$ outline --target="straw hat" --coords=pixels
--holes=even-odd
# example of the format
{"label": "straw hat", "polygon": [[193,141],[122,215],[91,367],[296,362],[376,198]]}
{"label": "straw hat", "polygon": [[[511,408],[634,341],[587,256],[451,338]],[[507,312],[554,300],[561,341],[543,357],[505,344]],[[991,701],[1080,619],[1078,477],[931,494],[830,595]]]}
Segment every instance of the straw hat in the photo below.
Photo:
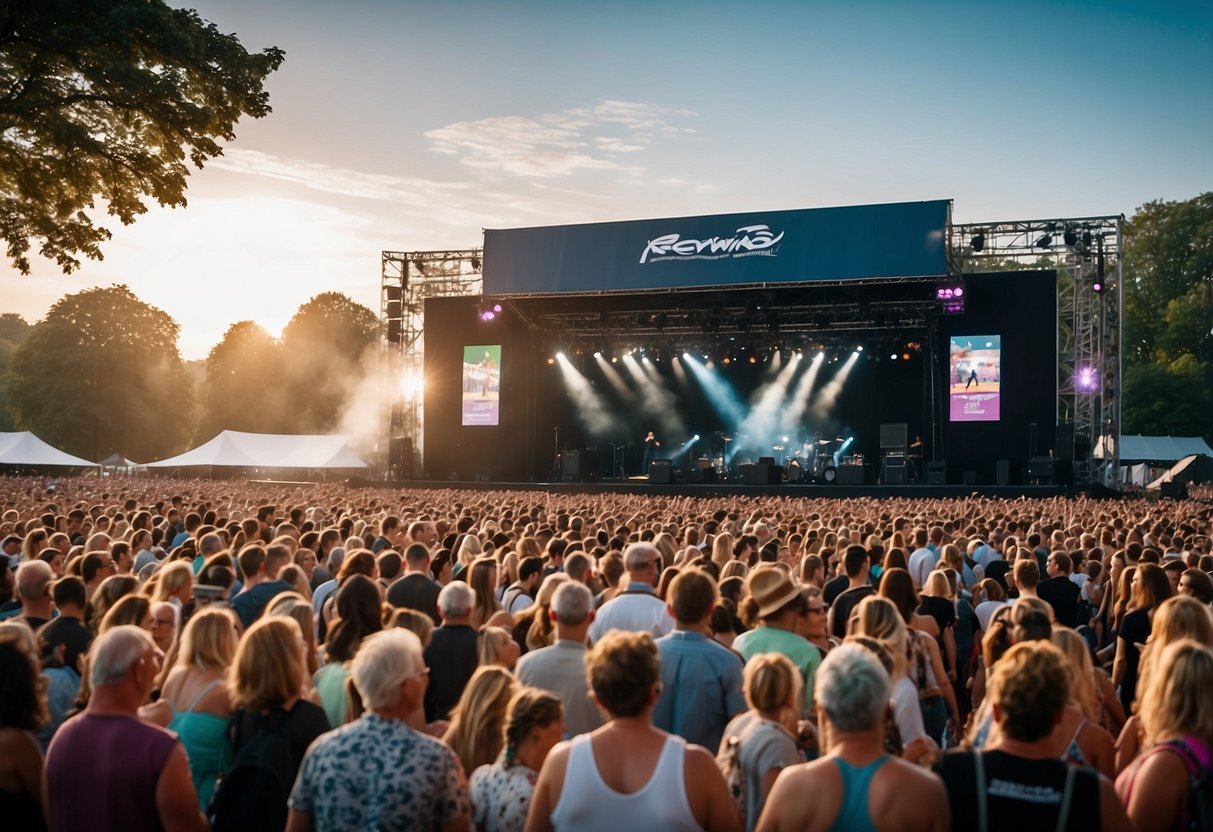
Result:
{"label": "straw hat", "polygon": [[751,572],[747,582],[749,592],[757,604],[759,617],[766,617],[773,614],[797,598],[800,592],[789,577],[783,570],[770,566],[763,565],[756,568]]}

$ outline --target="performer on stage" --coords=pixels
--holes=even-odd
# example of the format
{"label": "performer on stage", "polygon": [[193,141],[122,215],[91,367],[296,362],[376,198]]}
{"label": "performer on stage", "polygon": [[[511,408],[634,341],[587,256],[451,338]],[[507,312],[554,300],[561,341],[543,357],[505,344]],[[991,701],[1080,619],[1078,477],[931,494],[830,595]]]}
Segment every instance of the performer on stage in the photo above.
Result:
{"label": "performer on stage", "polygon": [[968,390],[970,385],[974,383],[978,383],[980,388],[980,383],[976,371],[975,365],[971,366],[970,373],[968,380],[965,386],[965,390]]}
{"label": "performer on stage", "polygon": [[648,476],[650,465],[656,456],[656,449],[660,447],[661,443],[656,438],[654,432],[649,431],[644,440],[644,449],[642,465],[642,475]]}

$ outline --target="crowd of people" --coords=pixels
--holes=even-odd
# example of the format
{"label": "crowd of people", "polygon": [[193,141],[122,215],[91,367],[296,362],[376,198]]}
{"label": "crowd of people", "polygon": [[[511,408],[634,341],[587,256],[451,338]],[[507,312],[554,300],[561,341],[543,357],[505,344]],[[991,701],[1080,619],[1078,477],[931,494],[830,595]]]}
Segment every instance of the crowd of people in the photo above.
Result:
{"label": "crowd of people", "polygon": [[1083,829],[1183,830],[1213,825],[1213,505],[1206,501],[1047,499],[821,499],[363,488],[150,478],[4,479],[0,481],[0,822],[10,829],[482,829],[942,830]]}

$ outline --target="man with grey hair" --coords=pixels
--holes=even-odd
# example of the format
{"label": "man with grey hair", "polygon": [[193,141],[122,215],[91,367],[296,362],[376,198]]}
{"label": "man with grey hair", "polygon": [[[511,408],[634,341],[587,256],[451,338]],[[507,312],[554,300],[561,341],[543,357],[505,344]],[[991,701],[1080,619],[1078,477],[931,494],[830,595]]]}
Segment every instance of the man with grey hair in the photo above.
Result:
{"label": "man with grey hair", "polygon": [[[138,718],[138,709],[150,692],[164,660],[148,633],[133,625],[115,627],[95,640],[90,656],[91,697],[86,710],[62,724],[48,748],[44,776],[48,828],[59,830],[129,829],[134,825],[179,830],[207,830],[191,778],[187,756],[175,734]],[[87,789],[88,799],[81,799],[81,788]]]}
{"label": "man with grey hair", "polygon": [[[859,644],[846,644],[831,650],[815,674],[815,700],[825,716],[831,742],[829,754],[813,762],[783,768],[770,791],[756,829],[765,832],[811,828],[865,829],[918,829],[939,832],[950,829],[950,813],[947,794],[939,778],[913,764],[884,753],[885,720],[892,688],[888,673],[874,654]],[[806,794],[813,794],[813,800],[804,800]]]}
{"label": "man with grey hair", "polygon": [[317,739],[306,753],[289,800],[288,830],[399,829],[469,829],[470,807],[465,778],[457,755],[448,746],[409,727],[407,719],[423,702],[429,671],[424,663],[420,641],[411,631],[397,628],[367,636],[351,664],[351,677],[367,710],[361,718]]}
{"label": "man with grey hair", "polygon": [[447,719],[450,711],[457,702],[478,664],[477,647],[478,632],[474,627],[475,595],[469,585],[461,581],[452,581],[440,591],[437,603],[442,625],[434,629],[430,643],[425,649],[425,661],[431,670],[430,683],[425,695],[425,713],[427,722]]}
{"label": "man with grey hair", "polygon": [[590,627],[589,636],[591,642],[596,642],[613,629],[649,633],[655,638],[660,638],[674,629],[674,621],[654,589],[661,571],[661,554],[652,543],[633,543],[624,551],[624,565],[629,578],[626,588],[602,606]]}
{"label": "man with grey hair", "polygon": [[587,633],[594,618],[593,599],[588,587],[575,581],[565,581],[557,588],[552,596],[550,615],[555,624],[557,640],[550,646],[528,652],[518,661],[515,674],[523,684],[547,690],[559,696],[564,704],[569,737],[592,731],[604,724],[604,716],[590,697],[585,668],[586,644]]}
{"label": "man with grey hair", "polygon": [[41,560],[33,560],[21,563],[16,570],[16,597],[21,603],[21,613],[14,619],[24,621],[35,631],[51,620],[53,614],[50,588],[54,578],[54,574],[49,564]]}

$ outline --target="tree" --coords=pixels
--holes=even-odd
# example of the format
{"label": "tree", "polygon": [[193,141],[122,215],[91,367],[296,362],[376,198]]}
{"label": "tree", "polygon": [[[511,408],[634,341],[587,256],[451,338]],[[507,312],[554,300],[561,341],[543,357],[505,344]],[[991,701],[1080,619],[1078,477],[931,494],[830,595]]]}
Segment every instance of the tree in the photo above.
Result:
{"label": "tree", "polygon": [[223,430],[275,433],[290,429],[291,404],[283,400],[282,352],[280,343],[262,327],[251,321],[241,321],[230,326],[219,343],[212,348],[206,360],[206,384],[200,409],[200,422],[196,437],[199,442],[208,440]]}
{"label": "tree", "polygon": [[366,374],[363,360],[378,337],[379,323],[375,313],[340,293],[330,292],[317,295],[302,305],[283,331],[283,346],[287,387],[292,404],[300,419],[299,429],[309,432],[328,432],[336,427],[344,406]]}
{"label": "tree", "polygon": [[68,452],[96,461],[116,452],[141,462],[180,452],[191,434],[194,418],[192,392],[176,344],[179,326],[168,314],[139,300],[126,286],[111,286],[68,295],[57,301],[13,356],[6,387],[9,405],[19,429],[31,430],[50,443]]}
{"label": "tree", "polygon": [[[13,354],[17,348],[27,337],[31,327],[20,315],[13,313],[0,314],[0,382],[6,374]],[[14,431],[16,426],[8,407],[2,384],[0,384],[0,431]]]}
{"label": "tree", "polygon": [[1122,429],[1124,433],[1203,435],[1213,441],[1213,312],[1213,191],[1183,202],[1155,201],[1142,206],[1125,226],[1123,358],[1126,367],[1123,394]]}
{"label": "tree", "polygon": [[88,215],[98,196],[106,202],[108,213],[128,225],[145,210],[144,196],[166,206],[184,206],[188,159],[197,167],[223,152],[218,140],[234,140],[234,124],[245,114],[259,119],[270,112],[264,81],[281,63],[285,54],[275,46],[250,55],[233,35],[224,35],[191,10],[173,10],[161,0],[42,0],[0,5],[0,235],[6,242],[8,256],[19,271],[29,274],[31,241],[40,241],[39,251],[69,273],[80,265],[78,255],[102,259],[100,244],[111,236]]}

